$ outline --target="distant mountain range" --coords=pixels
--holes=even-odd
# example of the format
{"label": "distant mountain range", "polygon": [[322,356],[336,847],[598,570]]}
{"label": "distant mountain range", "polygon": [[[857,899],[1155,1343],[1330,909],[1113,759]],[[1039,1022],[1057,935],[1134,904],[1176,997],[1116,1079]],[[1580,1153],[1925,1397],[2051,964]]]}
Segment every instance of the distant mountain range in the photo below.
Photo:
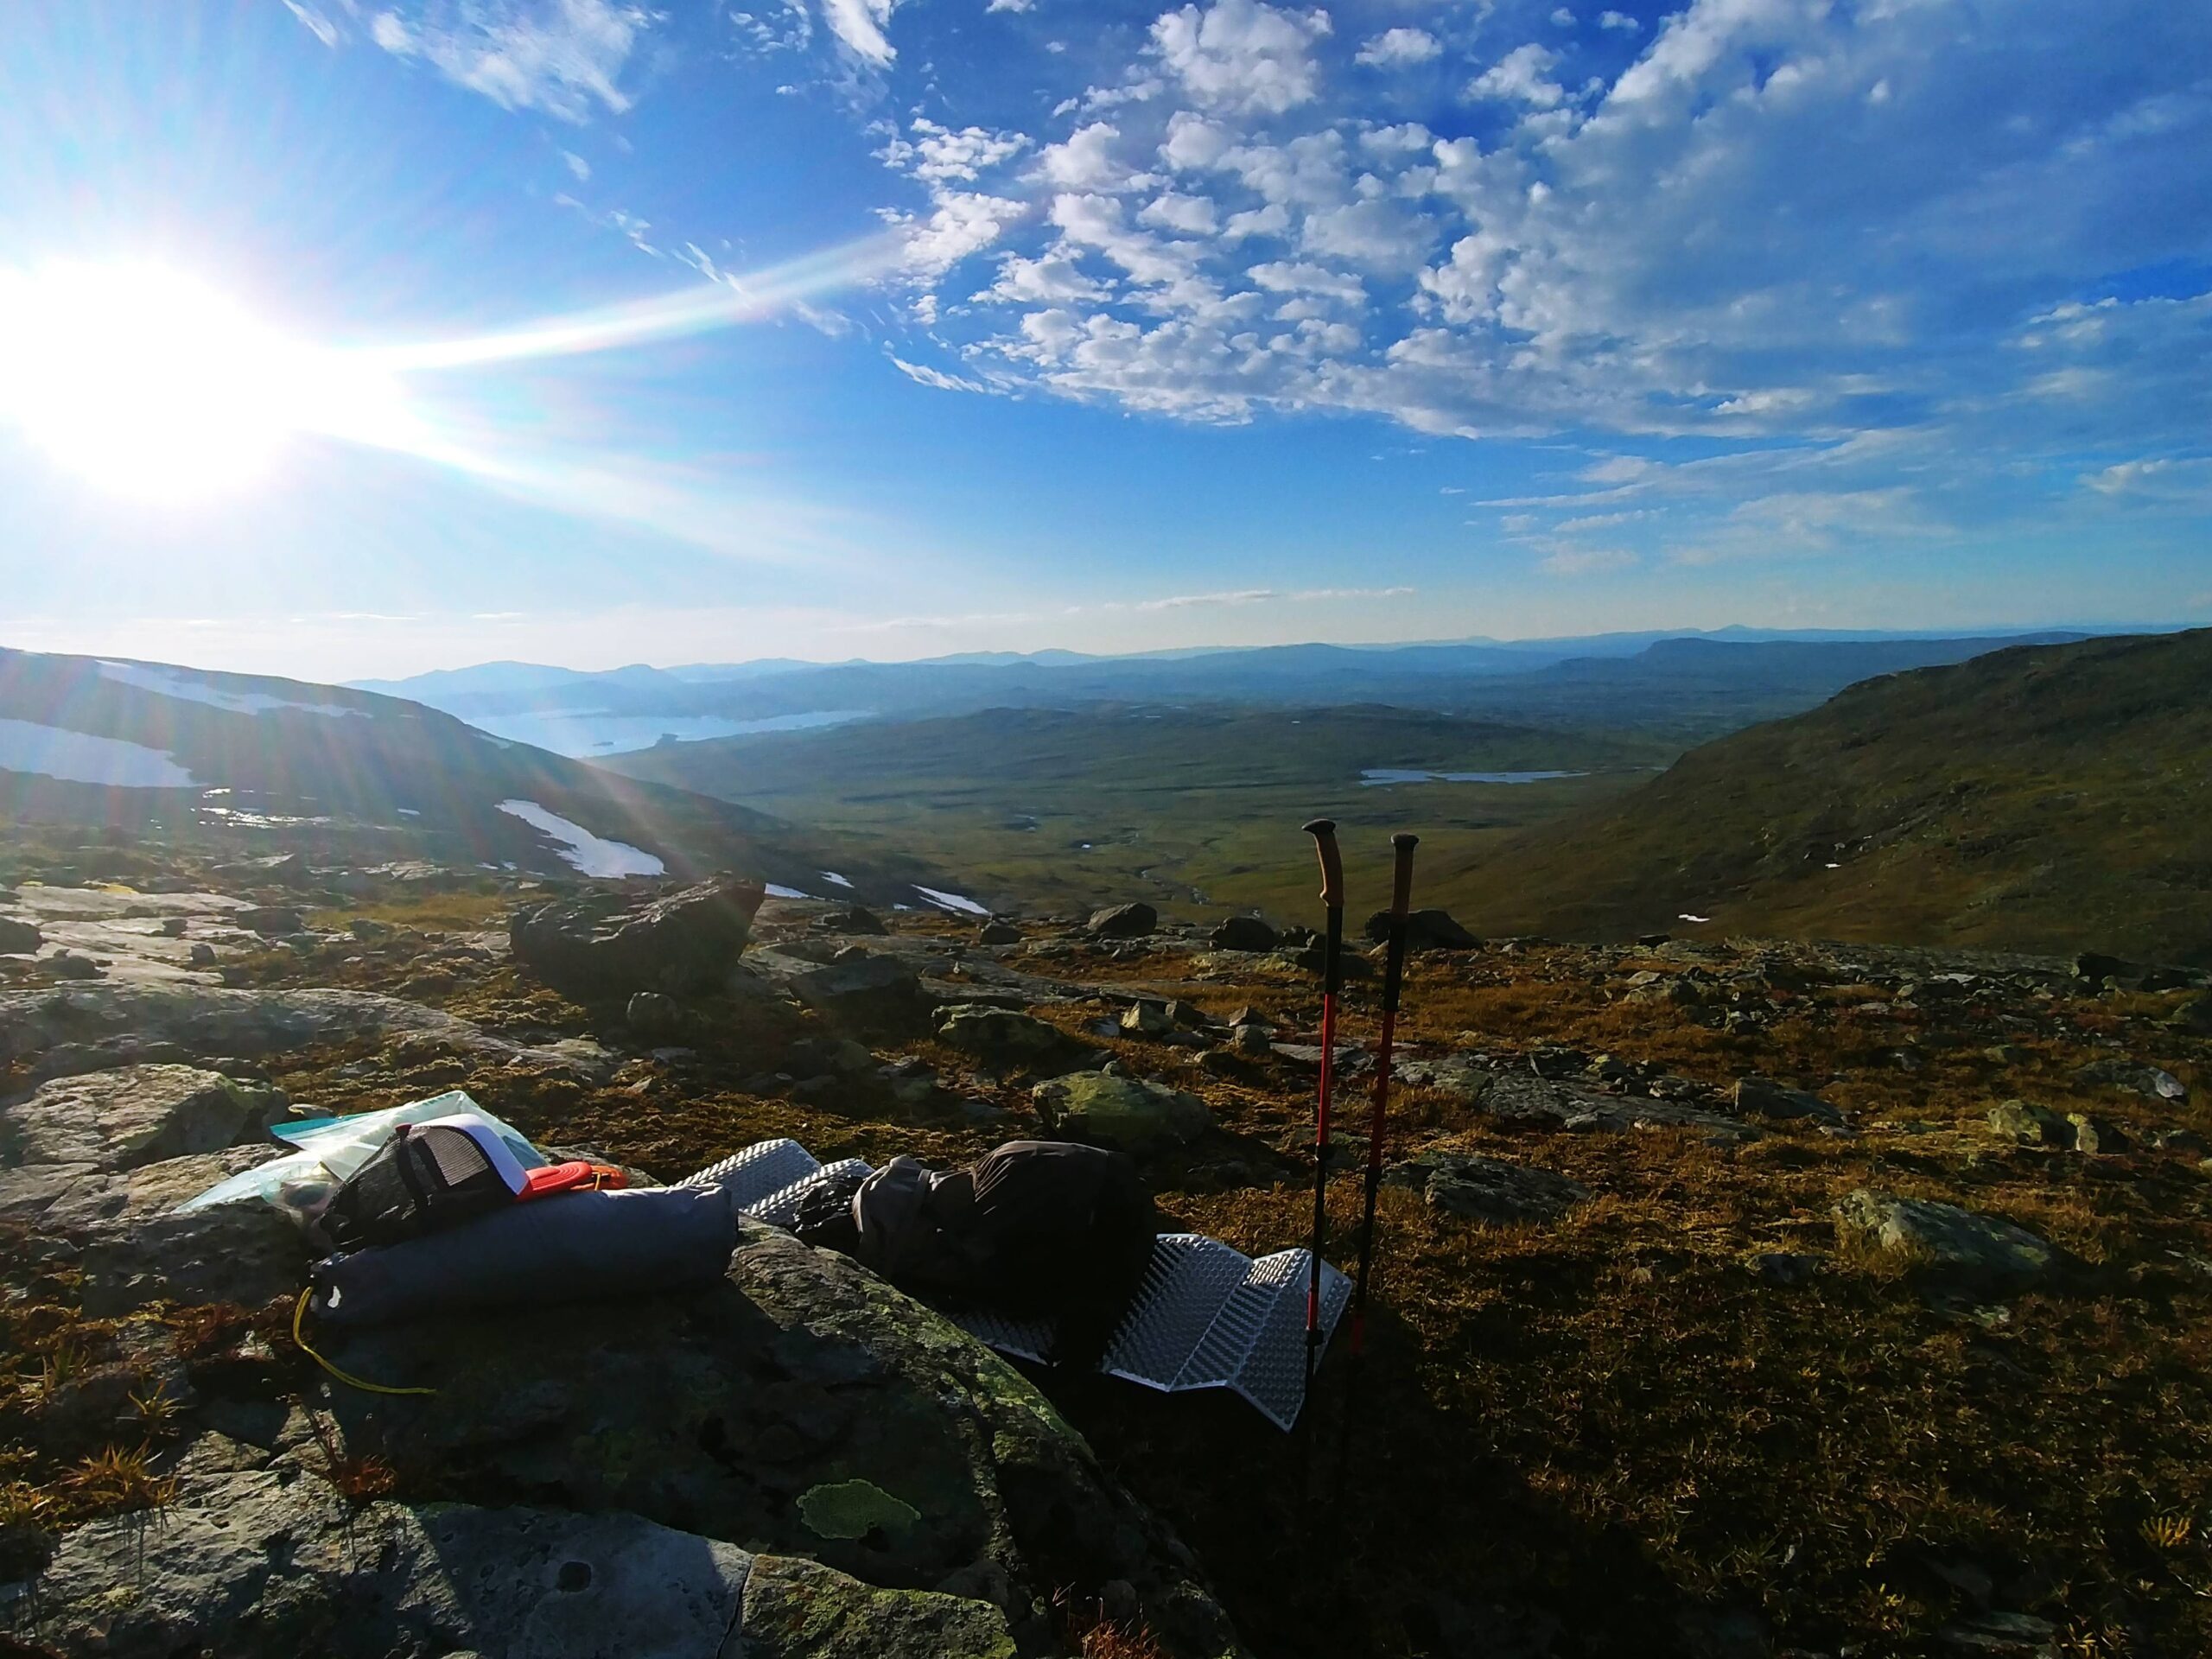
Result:
{"label": "distant mountain range", "polygon": [[592,673],[531,664],[497,663],[363,685],[418,700],[497,733],[583,757],[646,748],[664,736],[684,740],[734,736],[777,727],[950,715],[1000,707],[1070,709],[1106,702],[1202,702],[1277,706],[1379,703],[1516,721],[1672,729],[1687,741],[1803,709],[1870,675],[1961,660],[2003,646],[2084,638],[2079,630],[1974,637],[1790,633],[1732,628],[1701,633],[1624,633],[1538,641],[1467,641],[1383,646],[1306,645],[1122,657],[1090,657],[1066,652],[973,655],[912,663],[797,664],[783,660],[664,670],[641,666]]}
{"label": "distant mountain range", "polygon": [[1652,782],[1451,870],[1431,866],[1431,880],[1452,880],[1470,899],[1468,921],[1483,928],[1592,938],[1660,931],[1832,938],[2069,951],[2089,947],[2163,961],[2212,963],[2212,629],[2013,649],[1855,685],[1815,711],[1732,734],[1691,752]]}
{"label": "distant mountain range", "polygon": [[555,754],[489,735],[431,708],[357,690],[107,659],[0,651],[0,814],[13,823],[108,826],[133,838],[152,835],[188,846],[302,850],[353,862],[427,857],[448,865],[486,864],[569,877],[734,871],[817,896],[849,894],[882,905],[929,903],[918,881],[944,891],[953,884],[927,868],[677,789],[629,780]]}

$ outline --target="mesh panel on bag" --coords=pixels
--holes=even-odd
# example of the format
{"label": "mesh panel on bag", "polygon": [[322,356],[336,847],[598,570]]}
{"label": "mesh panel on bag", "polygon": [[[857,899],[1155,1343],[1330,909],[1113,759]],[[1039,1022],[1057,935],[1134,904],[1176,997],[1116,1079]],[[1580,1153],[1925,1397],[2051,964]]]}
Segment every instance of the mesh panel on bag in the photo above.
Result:
{"label": "mesh panel on bag", "polygon": [[515,1201],[499,1171],[470,1135],[452,1127],[428,1126],[410,1131],[404,1127],[334,1194],[321,1224],[331,1243],[342,1250],[398,1243],[467,1222]]}
{"label": "mesh panel on bag", "polygon": [[464,1131],[448,1127],[433,1126],[418,1128],[412,1138],[416,1144],[427,1149],[434,1163],[438,1179],[446,1186],[459,1187],[487,1175],[497,1180],[497,1170],[474,1137]]}

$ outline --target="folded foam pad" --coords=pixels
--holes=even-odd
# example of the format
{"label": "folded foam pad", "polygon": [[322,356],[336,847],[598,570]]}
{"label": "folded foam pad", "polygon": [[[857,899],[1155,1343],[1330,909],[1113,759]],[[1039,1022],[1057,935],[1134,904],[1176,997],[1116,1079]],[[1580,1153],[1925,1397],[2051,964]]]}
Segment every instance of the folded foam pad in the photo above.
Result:
{"label": "folded foam pad", "polygon": [[[1219,1387],[1234,1391],[1285,1431],[1292,1427],[1304,1403],[1306,1299],[1311,1258],[1304,1249],[1281,1251],[1255,1260],[1222,1242],[1192,1233],[1157,1237],[1148,1269],[1128,1313],[1106,1349],[1100,1370],[1165,1393]],[[774,1225],[789,1225],[810,1186],[849,1170],[865,1174],[868,1166],[855,1159],[823,1167],[793,1141],[762,1142],[689,1178],[685,1185],[720,1185],[743,1212]],[[1053,1329],[1051,1320],[1014,1320],[976,1310],[949,1316],[988,1346],[1039,1363],[1052,1350]],[[1350,1297],[1346,1275],[1324,1262],[1319,1321],[1325,1347]]]}
{"label": "folded foam pad", "polygon": [[320,1264],[315,1270],[315,1310],[331,1325],[357,1327],[473,1309],[536,1306],[632,1295],[714,1282],[726,1273],[734,1241],[734,1206],[723,1189],[711,1185],[571,1192],[505,1208],[467,1224],[393,1245],[364,1249]]}

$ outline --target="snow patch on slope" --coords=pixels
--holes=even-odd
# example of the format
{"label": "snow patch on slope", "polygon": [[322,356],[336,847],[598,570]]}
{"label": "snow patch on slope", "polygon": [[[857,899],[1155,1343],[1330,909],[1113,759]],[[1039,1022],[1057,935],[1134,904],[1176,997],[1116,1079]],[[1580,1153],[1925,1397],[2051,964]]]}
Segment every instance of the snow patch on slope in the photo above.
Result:
{"label": "snow patch on slope", "polygon": [[163,669],[103,659],[97,664],[101,677],[170,698],[197,702],[235,713],[256,714],[289,709],[334,717],[353,715],[373,719],[368,711],[335,704],[303,702],[258,692],[227,691]]}
{"label": "snow patch on slope", "polygon": [[0,719],[0,770],[42,775],[57,780],[111,786],[158,788],[191,786],[196,780],[168,753],[131,742],[13,719]]}
{"label": "snow patch on slope", "polygon": [[519,818],[564,846],[561,856],[586,875],[611,879],[632,876],[656,876],[666,874],[666,866],[660,858],[628,844],[602,838],[573,822],[557,816],[534,801],[511,799],[498,803],[498,810]]}
{"label": "snow patch on slope", "polygon": [[987,907],[972,899],[959,894],[938,891],[918,885],[914,888],[932,903],[943,908],[978,916],[988,916],[991,913]]}

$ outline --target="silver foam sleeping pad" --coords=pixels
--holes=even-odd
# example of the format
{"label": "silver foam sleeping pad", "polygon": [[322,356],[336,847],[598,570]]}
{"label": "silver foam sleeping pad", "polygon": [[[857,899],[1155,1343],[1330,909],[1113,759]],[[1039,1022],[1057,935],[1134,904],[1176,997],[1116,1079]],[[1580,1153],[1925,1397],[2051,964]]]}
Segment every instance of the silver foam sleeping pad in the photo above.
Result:
{"label": "silver foam sleeping pad", "polygon": [[[1245,1399],[1280,1428],[1291,1429],[1304,1403],[1305,1304],[1311,1259],[1305,1249],[1283,1250],[1255,1260],[1219,1241],[1195,1234],[1160,1235],[1142,1285],[1100,1363],[1102,1371],[1166,1393],[1224,1387]],[[770,1225],[790,1226],[805,1192],[818,1182],[870,1167],[855,1158],[823,1166],[795,1141],[785,1139],[759,1143],[689,1177],[681,1185],[719,1185],[730,1193],[736,1209]],[[1046,1360],[1053,1339],[1050,1320],[1017,1320],[973,1311],[947,1316],[993,1349],[1035,1362]],[[1325,1262],[1319,1312],[1321,1338],[1325,1349],[1351,1296],[1349,1278]]]}

